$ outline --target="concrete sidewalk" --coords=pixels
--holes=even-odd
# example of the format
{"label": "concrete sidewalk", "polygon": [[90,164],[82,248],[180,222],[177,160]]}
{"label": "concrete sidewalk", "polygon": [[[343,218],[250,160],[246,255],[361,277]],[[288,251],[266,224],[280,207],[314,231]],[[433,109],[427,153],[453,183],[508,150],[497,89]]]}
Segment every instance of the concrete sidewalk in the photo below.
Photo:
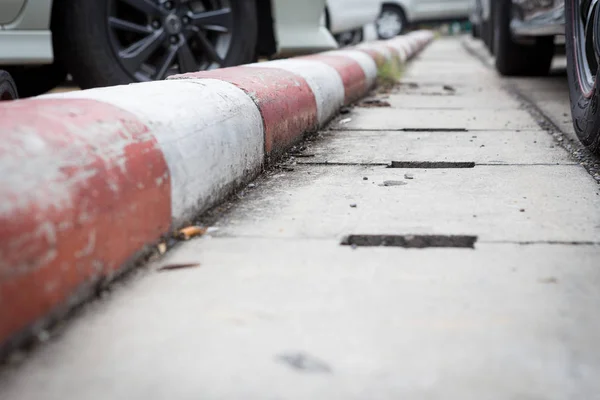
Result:
{"label": "concrete sidewalk", "polygon": [[[600,399],[600,318],[600,188],[586,170],[571,159],[506,90],[496,74],[466,52],[457,39],[437,40],[409,66],[399,87],[376,97],[390,106],[375,101],[355,107],[312,141],[299,148],[288,164],[258,179],[239,196],[240,200],[215,212],[217,233],[184,243],[141,274],[127,280],[102,299],[85,308],[66,328],[23,360],[3,369],[0,381],[1,399],[89,400],[122,399],[540,399]],[[199,266],[165,272],[159,268],[191,263]],[[362,247],[382,240],[395,247]],[[432,244],[443,247],[412,249]]]}

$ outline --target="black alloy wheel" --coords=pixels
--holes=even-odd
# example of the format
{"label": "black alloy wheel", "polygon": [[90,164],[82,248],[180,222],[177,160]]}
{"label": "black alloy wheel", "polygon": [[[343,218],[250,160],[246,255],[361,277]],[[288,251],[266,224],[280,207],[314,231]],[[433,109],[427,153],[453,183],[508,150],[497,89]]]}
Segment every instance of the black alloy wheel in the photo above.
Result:
{"label": "black alloy wheel", "polygon": [[135,81],[160,80],[174,73],[183,73],[216,68],[224,66],[224,60],[231,43],[231,34],[233,27],[233,16],[227,0],[215,1],[194,1],[166,0],[159,3],[149,0],[109,0],[108,5],[108,20],[110,44],[121,65]]}
{"label": "black alloy wheel", "polygon": [[54,8],[53,24],[57,29],[54,47],[57,51],[58,57],[67,67],[76,82],[84,88],[164,79],[170,75],[237,65],[250,62],[254,59],[257,36],[256,0],[56,0],[60,4]]}
{"label": "black alloy wheel", "polygon": [[6,71],[0,69],[0,101],[6,101],[19,99],[18,98],[17,88],[15,83],[10,74]]}
{"label": "black alloy wheel", "polygon": [[600,60],[600,5],[598,0],[566,0],[566,44],[568,67],[567,69],[573,122],[575,131],[581,142],[593,152],[600,155],[600,113],[598,109],[599,97],[597,86]]}

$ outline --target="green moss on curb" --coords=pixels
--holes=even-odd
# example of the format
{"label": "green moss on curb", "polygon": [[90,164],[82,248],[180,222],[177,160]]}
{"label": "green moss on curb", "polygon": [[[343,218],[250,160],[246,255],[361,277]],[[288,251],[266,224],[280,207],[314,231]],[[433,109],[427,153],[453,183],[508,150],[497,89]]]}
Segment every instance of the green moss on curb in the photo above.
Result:
{"label": "green moss on curb", "polygon": [[388,61],[380,67],[378,71],[377,82],[377,86],[382,87],[395,85],[401,78],[404,72],[405,66],[399,62],[395,59],[393,59]]}

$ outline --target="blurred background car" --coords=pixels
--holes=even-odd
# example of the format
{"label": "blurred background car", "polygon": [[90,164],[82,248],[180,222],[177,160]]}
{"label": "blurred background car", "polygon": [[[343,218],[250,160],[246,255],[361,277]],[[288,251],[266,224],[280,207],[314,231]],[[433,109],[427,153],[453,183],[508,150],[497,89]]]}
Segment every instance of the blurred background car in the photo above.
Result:
{"label": "blurred background car", "polygon": [[[380,0],[314,0],[307,2],[291,0],[25,0],[0,0],[0,68],[11,73],[23,98],[49,91],[64,81],[68,73],[80,88],[87,88],[163,79],[169,75],[249,63],[261,58],[281,57],[333,49],[339,46],[331,32],[340,35],[349,32],[362,30],[365,25],[374,21],[380,9]],[[331,33],[325,24],[328,19]]]}
{"label": "blurred background car", "polygon": [[469,16],[472,4],[472,0],[384,0],[381,12],[376,23],[377,31],[379,39],[389,39],[403,33],[409,26],[418,23],[442,22],[467,20]]}
{"label": "blurred background car", "polygon": [[545,75],[549,72],[556,47],[557,37],[564,37],[565,31],[565,19],[564,0],[476,0],[472,5],[473,14],[470,19],[475,25],[475,31],[481,38],[495,58],[496,69],[503,75],[511,76],[520,75]]}
{"label": "blurred background car", "polygon": [[[382,0],[327,0],[327,5],[325,17],[325,23],[327,27],[341,46],[353,45],[363,41],[368,34],[369,30],[374,28],[382,7]],[[374,37],[367,39],[376,39]]]}

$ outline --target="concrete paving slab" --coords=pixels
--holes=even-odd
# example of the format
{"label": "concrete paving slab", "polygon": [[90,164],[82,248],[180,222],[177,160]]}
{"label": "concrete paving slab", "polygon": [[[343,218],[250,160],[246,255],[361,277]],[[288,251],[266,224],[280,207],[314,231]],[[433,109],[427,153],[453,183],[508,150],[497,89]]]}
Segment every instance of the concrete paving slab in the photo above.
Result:
{"label": "concrete paving slab", "polygon": [[562,76],[550,77],[540,77],[518,78],[512,78],[508,80],[508,82],[515,85],[527,94],[534,92],[540,93],[547,92],[555,92],[564,98],[565,93],[568,97],[568,84],[566,75],[560,75]]}
{"label": "concrete paving slab", "polygon": [[600,297],[599,247],[482,245],[475,250],[409,250],[385,248],[351,250],[332,241],[213,239],[193,240],[171,254],[163,263],[199,262],[201,267],[170,272],[149,272],[144,278],[125,283],[127,287],[88,307],[86,318],[78,318],[59,340],[51,341],[18,370],[6,372],[0,383],[3,399],[85,400],[224,399],[476,399],[481,400],[594,398],[600,391],[600,358],[596,350],[600,331],[597,307]]}
{"label": "concrete paving slab", "polygon": [[459,60],[454,59],[450,61],[428,60],[421,60],[417,63],[408,64],[405,68],[406,73],[424,71],[432,74],[439,73],[445,73],[452,72],[461,74],[467,72],[476,73],[484,75],[493,75],[493,72],[476,60],[471,59]]}
{"label": "concrete paving slab", "polygon": [[425,95],[438,95],[461,96],[466,97],[474,95],[487,95],[490,102],[495,98],[497,94],[504,96],[510,95],[502,88],[494,85],[490,86],[489,82],[481,81],[476,81],[472,82],[465,79],[453,82],[446,81],[437,77],[429,79],[418,78],[410,79],[405,77],[393,91],[395,93]]}
{"label": "concrete paving slab", "polygon": [[566,79],[566,75],[562,77],[550,78],[532,83],[526,80],[522,80],[515,82],[516,89],[524,95],[538,107],[546,117],[550,119],[560,130],[568,135],[573,141],[578,140],[574,131],[571,115],[570,104],[568,97],[568,85]]}
{"label": "concrete paving slab", "polygon": [[437,40],[430,45],[427,50],[421,53],[413,59],[415,64],[425,61],[452,61],[465,62],[474,61],[472,58],[459,41],[451,39],[447,41],[443,40]]}
{"label": "concrete paving slab", "polygon": [[[380,166],[307,166],[297,165],[294,171],[277,175],[260,183],[260,190],[250,191],[245,200],[218,223],[221,227],[219,235],[228,236],[283,238],[338,238],[350,234],[455,234],[478,235],[481,241],[600,241],[600,188],[581,166],[482,166],[464,169],[397,169]],[[382,186],[386,181],[401,184],[386,187]],[[411,174],[414,179],[405,179],[405,174]]]}
{"label": "concrete paving slab", "polygon": [[578,139],[574,130],[569,103],[565,104],[565,100],[553,99],[547,99],[548,100],[535,101],[535,105],[541,110],[543,114],[547,117],[563,132],[569,135],[574,140]]}
{"label": "concrete paving slab", "polygon": [[576,164],[570,158],[567,152],[555,145],[553,138],[545,131],[522,131],[518,133],[510,131],[446,132],[364,131],[326,131],[320,136],[320,140],[312,143],[301,157],[297,158],[298,163],[347,163],[352,164],[389,163],[393,160],[416,161],[472,161],[478,163],[513,164],[557,164]]}
{"label": "concrete paving slab", "polygon": [[[333,129],[376,130],[399,130],[403,129],[410,130],[418,129],[441,130],[540,130],[538,124],[526,111],[514,110],[488,110],[484,109],[472,110],[433,110],[417,109],[409,110],[386,108],[357,109],[356,108],[349,117],[351,121],[336,124],[332,126]],[[341,121],[347,121],[346,117]]]}
{"label": "concrete paving slab", "polygon": [[403,72],[402,79],[412,80],[417,79],[421,82],[438,82],[443,81],[447,83],[463,83],[468,82],[471,84],[476,83],[491,86],[490,83],[499,79],[497,75],[479,62],[471,59],[463,61],[421,61],[416,64],[412,64]]}
{"label": "concrete paving slab", "polygon": [[482,92],[478,94],[474,93],[468,96],[460,95],[420,95],[415,93],[411,94],[405,94],[401,93],[384,96],[386,101],[394,108],[411,109],[419,109],[419,108],[432,109],[515,109],[519,108],[520,103],[511,96],[507,94],[500,92],[494,95],[492,100],[488,94]]}
{"label": "concrete paving slab", "polygon": [[490,84],[490,80],[498,78],[494,77],[478,76],[475,77],[471,74],[464,73],[442,72],[438,72],[434,74],[429,74],[428,72],[421,71],[417,72],[408,72],[402,75],[402,79],[409,81],[418,81],[422,83],[434,83],[443,82],[444,84],[457,85],[469,80],[474,84],[478,84],[483,88]]}

